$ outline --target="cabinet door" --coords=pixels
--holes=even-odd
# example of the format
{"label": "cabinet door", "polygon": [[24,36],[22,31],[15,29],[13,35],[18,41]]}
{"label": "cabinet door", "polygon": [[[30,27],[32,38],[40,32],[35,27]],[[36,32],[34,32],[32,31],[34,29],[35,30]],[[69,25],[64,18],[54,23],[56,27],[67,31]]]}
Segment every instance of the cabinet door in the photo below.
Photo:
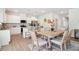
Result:
{"label": "cabinet door", "polygon": [[4,22],[3,21],[3,17],[4,9],[2,8],[0,8],[0,23]]}
{"label": "cabinet door", "polygon": [[13,28],[9,29],[11,30],[11,35],[16,34],[20,34],[21,30],[20,32],[20,28]]}
{"label": "cabinet door", "polygon": [[10,15],[6,14],[6,21],[4,22],[9,23],[20,23],[20,17],[16,15]]}
{"label": "cabinet door", "polygon": [[10,40],[10,30],[1,30],[0,33],[0,45],[5,45],[9,44]]}

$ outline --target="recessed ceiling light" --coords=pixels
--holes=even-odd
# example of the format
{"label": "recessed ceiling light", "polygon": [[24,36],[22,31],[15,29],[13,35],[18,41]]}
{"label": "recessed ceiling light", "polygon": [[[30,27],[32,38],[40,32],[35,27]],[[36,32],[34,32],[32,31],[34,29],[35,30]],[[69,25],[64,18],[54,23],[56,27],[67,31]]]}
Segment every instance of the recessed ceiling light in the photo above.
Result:
{"label": "recessed ceiling light", "polygon": [[64,14],[64,11],[60,11],[60,14]]}
{"label": "recessed ceiling light", "polygon": [[45,13],[45,10],[42,10],[41,13]]}
{"label": "recessed ceiling light", "polygon": [[19,12],[19,10],[15,9],[16,10],[12,10],[15,12]]}

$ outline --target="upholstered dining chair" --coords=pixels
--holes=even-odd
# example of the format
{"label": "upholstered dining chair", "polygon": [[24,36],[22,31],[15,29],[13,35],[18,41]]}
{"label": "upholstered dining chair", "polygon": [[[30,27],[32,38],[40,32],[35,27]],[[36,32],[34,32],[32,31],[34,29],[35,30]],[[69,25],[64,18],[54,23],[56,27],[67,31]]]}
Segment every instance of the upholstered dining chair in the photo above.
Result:
{"label": "upholstered dining chair", "polygon": [[60,46],[61,50],[63,50],[63,48],[66,49],[67,38],[68,36],[68,31],[65,31],[62,37],[57,37],[51,40],[51,44],[52,43],[56,44]]}
{"label": "upholstered dining chair", "polygon": [[47,41],[44,40],[40,38],[37,38],[36,34],[33,30],[31,33],[32,45],[32,49],[31,49],[32,51],[35,46],[37,50],[40,50],[41,47],[45,45],[46,49],[47,47]]}

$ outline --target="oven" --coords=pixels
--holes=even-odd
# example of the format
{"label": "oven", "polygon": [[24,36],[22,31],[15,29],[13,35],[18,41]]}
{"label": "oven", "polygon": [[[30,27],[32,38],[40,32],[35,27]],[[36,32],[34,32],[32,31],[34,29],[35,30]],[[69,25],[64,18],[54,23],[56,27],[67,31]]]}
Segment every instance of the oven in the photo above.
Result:
{"label": "oven", "polygon": [[21,23],[20,28],[21,26],[21,33],[23,36],[23,28],[25,28],[27,23],[27,21],[25,20],[21,20],[20,23]]}

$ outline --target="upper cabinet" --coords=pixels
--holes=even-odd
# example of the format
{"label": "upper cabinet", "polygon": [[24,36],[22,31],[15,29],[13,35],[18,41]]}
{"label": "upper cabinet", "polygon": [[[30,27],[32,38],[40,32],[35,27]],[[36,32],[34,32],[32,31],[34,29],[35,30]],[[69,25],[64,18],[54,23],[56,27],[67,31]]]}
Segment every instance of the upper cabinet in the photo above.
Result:
{"label": "upper cabinet", "polygon": [[26,20],[27,18],[25,13],[20,13],[17,11],[16,13],[16,11],[12,9],[12,10],[5,9],[4,16],[4,23],[20,23],[20,20]]}
{"label": "upper cabinet", "polygon": [[16,15],[6,14],[5,15],[5,23],[20,23],[20,17]]}
{"label": "upper cabinet", "polygon": [[20,20],[26,20],[27,19],[26,14],[23,13],[23,14],[18,15],[20,16]]}
{"label": "upper cabinet", "polygon": [[20,16],[15,13],[8,11],[5,9],[4,14],[4,23],[20,23]]}
{"label": "upper cabinet", "polygon": [[3,8],[0,8],[0,23],[3,23],[3,20],[4,16],[3,18],[4,10]]}

